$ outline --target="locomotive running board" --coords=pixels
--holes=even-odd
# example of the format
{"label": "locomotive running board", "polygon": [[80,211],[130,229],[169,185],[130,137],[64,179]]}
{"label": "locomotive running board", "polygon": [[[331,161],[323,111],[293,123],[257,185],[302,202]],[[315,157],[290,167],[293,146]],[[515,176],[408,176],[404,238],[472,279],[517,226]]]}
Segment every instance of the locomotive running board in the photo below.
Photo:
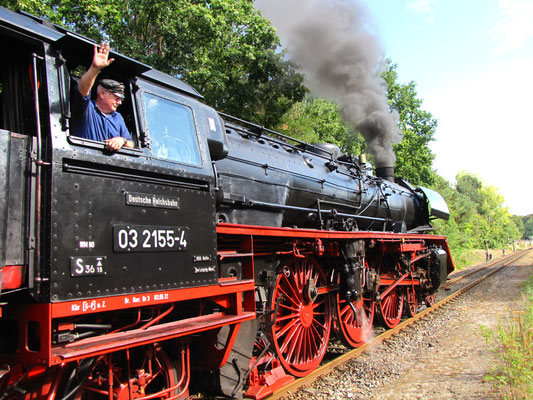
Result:
{"label": "locomotive running board", "polygon": [[84,339],[77,342],[54,346],[51,351],[50,358],[51,365],[67,362],[82,358],[89,357],[133,347],[180,337],[222,327],[228,325],[238,325],[242,322],[256,318],[255,312],[244,312],[239,315],[226,315],[219,313],[163,324],[153,326],[146,329],[137,329],[125,332],[121,332],[97,337]]}

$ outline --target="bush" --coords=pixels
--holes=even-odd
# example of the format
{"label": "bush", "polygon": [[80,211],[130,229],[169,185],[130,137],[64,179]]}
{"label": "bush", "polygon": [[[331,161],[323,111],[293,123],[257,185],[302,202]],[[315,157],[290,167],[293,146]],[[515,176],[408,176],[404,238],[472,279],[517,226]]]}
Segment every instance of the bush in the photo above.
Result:
{"label": "bush", "polygon": [[512,314],[507,322],[500,322],[494,331],[482,326],[482,332],[491,348],[502,362],[485,377],[492,382],[505,399],[533,399],[533,274],[529,279],[523,292],[524,300],[524,308]]}

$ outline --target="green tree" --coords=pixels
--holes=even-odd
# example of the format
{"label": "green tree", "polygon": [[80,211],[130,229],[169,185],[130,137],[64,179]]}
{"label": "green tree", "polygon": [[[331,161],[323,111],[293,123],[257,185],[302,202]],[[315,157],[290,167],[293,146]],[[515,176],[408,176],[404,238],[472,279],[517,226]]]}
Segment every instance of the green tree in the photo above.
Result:
{"label": "green tree", "polygon": [[279,50],[279,39],[273,26],[253,7],[253,0],[75,0],[0,0],[0,4],[12,9],[21,9],[40,16],[45,16],[52,21],[97,41],[108,40],[115,49],[128,56],[146,63],[162,71],[181,78],[196,88],[205,97],[205,101],[220,111],[235,115],[270,127],[276,124],[293,103],[302,100],[307,90],[303,85],[303,77],[291,62],[285,60]]}
{"label": "green tree", "polygon": [[442,234],[447,236],[451,246],[454,248],[468,249],[473,248],[476,242],[474,238],[476,209],[474,204],[468,197],[454,189],[444,178],[434,173],[433,179],[433,183],[430,187],[440,193],[446,201],[450,211],[450,217],[448,221],[438,220],[434,222],[438,234]]}
{"label": "green tree", "polygon": [[291,108],[282,118],[281,122],[278,126],[279,131],[290,135],[300,140],[312,143],[324,142],[335,144],[339,147],[342,153],[360,154],[364,148],[364,139],[347,124],[342,119],[339,107],[337,104],[323,98],[315,98],[307,97],[302,101],[294,104]]}
{"label": "green tree", "polygon": [[523,217],[524,229],[523,238],[525,239],[532,238],[533,236],[533,215],[528,215],[530,216]]}
{"label": "green tree", "polygon": [[49,21],[67,28],[97,41],[108,39],[108,30],[109,28],[121,23],[120,18],[121,1],[117,0],[0,0],[0,5],[15,11],[21,10],[37,16],[46,18]]}
{"label": "green tree", "polygon": [[470,207],[475,208],[475,215],[471,218],[469,222],[465,221],[462,228],[469,236],[473,242],[472,245],[478,247],[483,247],[485,240],[491,248],[500,247],[502,243],[507,244],[509,240],[517,240],[522,236],[522,232],[519,226],[509,212],[508,208],[504,204],[504,198],[494,186],[485,186],[477,176],[463,171],[457,175],[456,182],[456,187],[457,193],[470,202]]}
{"label": "green tree", "polygon": [[477,176],[464,171],[462,171],[457,175],[456,180],[456,190],[466,196],[472,201],[476,208],[477,212],[481,212],[483,197],[481,189],[483,188],[483,183]]}
{"label": "green tree", "polygon": [[141,60],[167,73],[180,77],[192,85],[204,95],[206,102],[220,111],[238,116],[270,127],[279,121],[280,117],[294,102],[302,99],[306,91],[302,84],[303,76],[297,72],[293,64],[283,59],[282,54],[275,51],[279,46],[279,40],[273,25],[254,8],[252,0],[209,0],[153,1],[129,0],[123,12],[124,26],[120,25],[111,31],[112,42],[123,52]]}
{"label": "green tree", "polygon": [[416,85],[413,81],[407,84],[398,83],[397,65],[386,59],[384,67],[384,71],[381,75],[387,84],[388,96],[390,107],[399,113],[399,126],[403,134],[403,140],[394,147],[397,158],[395,168],[397,175],[404,177],[414,184],[422,184],[427,185],[431,184],[434,176],[431,169],[434,156],[429,146],[429,142],[434,140],[435,131],[437,126],[437,120],[433,118],[432,114],[422,109],[422,100],[417,97]]}
{"label": "green tree", "polygon": [[514,223],[518,229],[522,234],[522,236],[525,232],[525,227],[523,219],[521,217],[514,215],[512,215],[511,218]]}

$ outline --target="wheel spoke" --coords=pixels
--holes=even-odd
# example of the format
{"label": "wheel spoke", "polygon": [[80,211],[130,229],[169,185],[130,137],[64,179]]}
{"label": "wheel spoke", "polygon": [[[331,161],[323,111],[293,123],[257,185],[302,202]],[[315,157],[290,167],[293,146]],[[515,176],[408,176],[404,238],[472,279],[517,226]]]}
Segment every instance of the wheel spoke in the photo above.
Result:
{"label": "wheel spoke", "polygon": [[319,301],[319,297],[318,296],[313,305],[313,309],[315,309],[325,304],[327,300],[327,297],[325,296],[320,296],[322,297]]}
{"label": "wheel spoke", "polygon": [[299,309],[298,307],[293,307],[287,304],[281,303],[279,305],[280,309],[283,309],[288,311],[289,312],[293,312],[298,313]]}
{"label": "wheel spoke", "polygon": [[296,300],[298,300],[300,296],[295,296],[293,297],[288,294],[284,289],[280,287],[276,290],[285,296],[283,297],[291,302],[298,308],[300,303]]}
{"label": "wheel spoke", "polygon": [[314,326],[311,326],[308,330],[307,328],[308,343],[309,353],[308,351],[309,356],[308,360],[312,359],[313,354],[316,354],[320,347],[320,341],[317,341],[317,336],[313,334],[312,330],[314,329]]}
{"label": "wheel spoke", "polygon": [[319,351],[318,350],[322,342],[321,337],[321,335],[314,325],[312,325],[311,328],[314,334],[311,334],[311,332],[310,332],[310,336],[312,340],[314,345],[315,351]]}
{"label": "wheel spoke", "polygon": [[[284,290],[284,293],[287,297],[292,299],[293,298],[297,299],[301,297],[299,290],[295,289],[289,280],[289,279],[287,276],[283,275],[282,278],[284,279],[284,283],[287,285],[291,292],[292,292],[293,296],[291,296],[286,292]],[[280,284],[279,290],[283,290]],[[296,282],[295,282],[296,284],[298,283]]]}
{"label": "wheel spoke", "polygon": [[288,314],[284,316],[278,316],[276,320],[276,322],[282,322],[293,319],[298,317],[299,314],[297,312],[295,313]]}
{"label": "wheel spoke", "polygon": [[276,332],[276,338],[282,338],[288,331],[292,329],[298,324],[298,320],[297,319],[293,319],[289,321],[288,321],[283,328]]}
{"label": "wheel spoke", "polygon": [[308,362],[312,357],[313,351],[312,353],[311,344],[311,339],[309,333],[309,329],[307,328],[303,328],[302,331],[302,339],[303,337],[300,355],[299,359],[301,364]]}
{"label": "wheel spoke", "polygon": [[302,326],[301,325],[297,325],[294,330],[293,334],[290,339],[287,343],[288,344],[292,343],[287,354],[287,358],[295,360],[298,355],[300,354],[301,344],[302,344],[301,337]]}
{"label": "wheel spoke", "polygon": [[[320,327],[323,333],[324,332],[327,330],[327,327],[322,323],[317,320],[314,320],[311,326],[316,328],[316,326]],[[317,329],[317,334],[320,335],[322,334],[318,332],[318,330]]]}

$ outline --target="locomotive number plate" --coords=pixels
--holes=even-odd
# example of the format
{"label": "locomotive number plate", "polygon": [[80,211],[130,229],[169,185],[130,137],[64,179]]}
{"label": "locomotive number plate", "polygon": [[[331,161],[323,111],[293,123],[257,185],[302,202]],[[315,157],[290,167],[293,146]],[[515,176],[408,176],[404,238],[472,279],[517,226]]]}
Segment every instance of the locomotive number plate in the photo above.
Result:
{"label": "locomotive number plate", "polygon": [[188,250],[188,239],[189,231],[188,227],[170,227],[152,226],[130,225],[113,225],[114,245],[114,252],[149,252],[172,251],[184,251]]}

